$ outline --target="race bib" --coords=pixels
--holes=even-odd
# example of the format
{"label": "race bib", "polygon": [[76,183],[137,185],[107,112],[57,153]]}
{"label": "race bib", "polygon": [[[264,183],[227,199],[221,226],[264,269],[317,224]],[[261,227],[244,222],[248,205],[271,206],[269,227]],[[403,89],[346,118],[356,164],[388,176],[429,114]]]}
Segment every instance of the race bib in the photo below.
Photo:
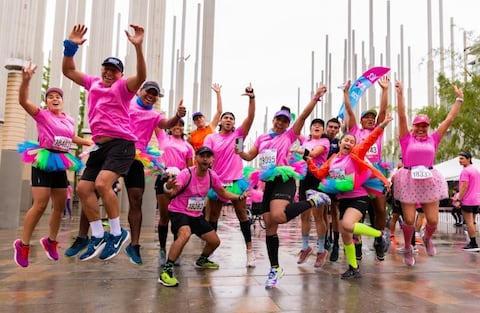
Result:
{"label": "race bib", "polygon": [[274,167],[276,163],[277,155],[277,150],[275,149],[269,149],[262,152],[259,157],[259,164],[260,168],[265,170]]}
{"label": "race bib", "polygon": [[345,174],[345,169],[343,168],[334,168],[329,170],[329,176],[334,179],[345,179],[346,175]]}
{"label": "race bib", "polygon": [[428,179],[433,177],[433,175],[430,169],[424,166],[415,166],[411,168],[411,178],[414,179]]}
{"label": "race bib", "polygon": [[190,197],[188,200],[187,206],[187,210],[189,211],[196,212],[201,212],[205,206],[205,198],[203,197]]}
{"label": "race bib", "polygon": [[225,188],[232,187],[233,185],[233,181],[231,182],[226,182],[222,183],[222,186]]}
{"label": "race bib", "polygon": [[72,139],[67,137],[61,136],[55,136],[52,145],[52,147],[56,150],[68,152],[72,144]]}
{"label": "race bib", "polygon": [[378,147],[376,143],[374,144],[373,144],[367,152],[366,155],[369,156],[374,156],[378,155]]}

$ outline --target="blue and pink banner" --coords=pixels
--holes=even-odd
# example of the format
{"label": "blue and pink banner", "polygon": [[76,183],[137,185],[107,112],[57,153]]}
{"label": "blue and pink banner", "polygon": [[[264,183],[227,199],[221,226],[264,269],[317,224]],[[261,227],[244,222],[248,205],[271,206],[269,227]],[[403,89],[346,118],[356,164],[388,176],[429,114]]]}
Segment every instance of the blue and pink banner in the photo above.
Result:
{"label": "blue and pink banner", "polygon": [[[362,76],[357,79],[351,86],[349,90],[349,96],[352,108],[353,110],[361,97],[367,89],[383,76],[389,72],[390,68],[382,67],[373,67],[362,74]],[[344,119],[345,109],[345,103],[342,103],[338,114],[338,118]]]}

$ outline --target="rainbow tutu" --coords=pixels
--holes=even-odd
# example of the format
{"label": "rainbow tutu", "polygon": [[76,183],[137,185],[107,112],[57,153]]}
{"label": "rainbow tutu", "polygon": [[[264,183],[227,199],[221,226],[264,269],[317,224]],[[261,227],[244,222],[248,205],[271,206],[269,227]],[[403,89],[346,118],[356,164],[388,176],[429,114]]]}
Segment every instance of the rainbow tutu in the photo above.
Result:
{"label": "rainbow tutu", "polygon": [[38,142],[34,141],[25,141],[25,142],[17,144],[19,154],[20,154],[23,162],[30,163],[35,167],[44,171],[49,172],[69,170],[74,171],[80,171],[84,165],[77,157],[68,152],[55,151],[40,147]]}

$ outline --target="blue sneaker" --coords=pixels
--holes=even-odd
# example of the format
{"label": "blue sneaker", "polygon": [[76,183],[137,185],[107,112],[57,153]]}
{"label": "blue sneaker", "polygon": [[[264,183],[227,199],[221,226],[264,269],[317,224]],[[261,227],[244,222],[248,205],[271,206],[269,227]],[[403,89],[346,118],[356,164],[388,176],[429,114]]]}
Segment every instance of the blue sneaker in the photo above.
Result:
{"label": "blue sneaker", "polygon": [[108,260],[114,257],[120,252],[122,247],[125,243],[130,237],[130,236],[129,232],[122,228],[121,230],[121,234],[117,236],[113,236],[112,234],[107,234],[108,236],[106,240],[106,244],[105,247],[99,257],[102,260]]}
{"label": "blue sneaker", "polygon": [[142,265],[143,263],[142,259],[140,255],[140,245],[134,245],[130,244],[126,247],[125,251],[128,256],[131,263],[138,265]]}
{"label": "blue sneaker", "polygon": [[97,237],[92,236],[89,243],[88,244],[87,251],[78,258],[82,261],[90,260],[91,259],[102,253],[106,245],[106,240],[108,237],[108,233],[104,232],[104,236],[100,238],[95,238]]}
{"label": "blue sneaker", "polygon": [[76,237],[75,241],[73,243],[69,248],[65,250],[64,255],[68,257],[72,257],[75,256],[83,250],[88,247],[89,242],[89,238],[88,237],[84,238],[80,237]]}

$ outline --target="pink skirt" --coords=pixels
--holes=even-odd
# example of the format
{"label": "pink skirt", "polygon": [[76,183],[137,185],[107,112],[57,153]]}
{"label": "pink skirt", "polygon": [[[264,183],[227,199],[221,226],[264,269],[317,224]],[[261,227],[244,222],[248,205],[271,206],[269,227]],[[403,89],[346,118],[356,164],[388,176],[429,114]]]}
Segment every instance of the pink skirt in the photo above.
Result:
{"label": "pink skirt", "polygon": [[409,169],[401,168],[396,172],[394,180],[394,194],[396,199],[404,203],[428,203],[445,199],[449,197],[448,190],[448,185],[445,179],[440,172],[435,169],[431,169],[433,176],[432,178],[424,179],[411,179],[411,172]]}

